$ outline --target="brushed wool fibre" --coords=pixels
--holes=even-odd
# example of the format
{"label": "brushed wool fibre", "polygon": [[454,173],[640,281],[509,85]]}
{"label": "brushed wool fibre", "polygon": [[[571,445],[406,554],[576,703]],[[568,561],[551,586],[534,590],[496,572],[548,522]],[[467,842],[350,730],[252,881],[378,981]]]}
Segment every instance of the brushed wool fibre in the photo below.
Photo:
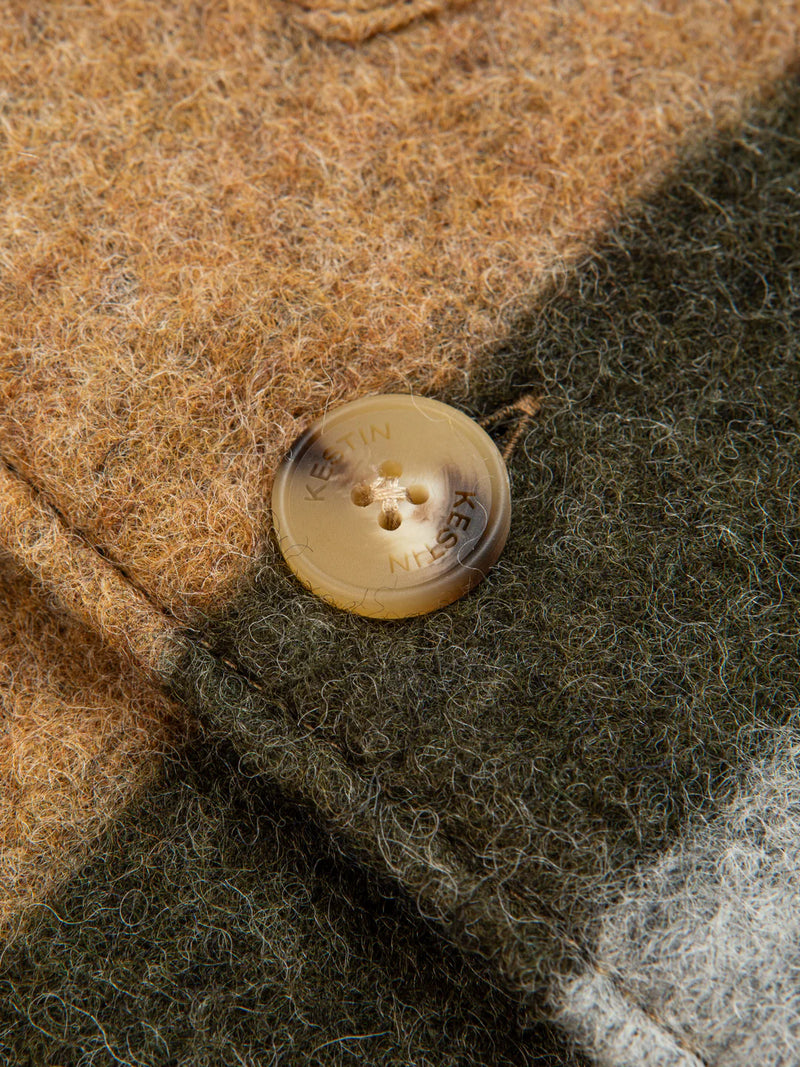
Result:
{"label": "brushed wool fibre", "polygon": [[186,717],[140,677],[141,673],[106,647],[95,632],[88,631],[56,609],[28,572],[22,571],[9,556],[0,553],[0,937],[10,937],[33,905],[68,879],[103,829],[157,777],[161,755],[187,737]]}
{"label": "brushed wool fibre", "polygon": [[0,952],[0,1062],[17,1065],[124,1064],[128,1067],[264,1067],[274,1064],[320,1067],[355,1064],[418,1067],[581,1067],[582,1062],[543,1028],[522,1030],[516,1005],[388,895],[383,886],[341,861],[309,821],[238,773],[232,754],[205,744],[168,760],[163,778],[102,837],[81,874],[30,917],[25,933]]}
{"label": "brushed wool fibre", "polygon": [[717,128],[735,122],[796,54],[796,0],[698,0],[652,4],[629,0],[529,4],[526,0],[484,0],[352,47],[324,41],[297,24],[298,6],[262,0],[213,3],[92,0],[33,8],[24,0],[0,3],[0,454],[50,499],[65,520],[123,569],[161,608],[185,623],[216,607],[260,552],[267,535],[270,478],[280,456],[307,419],[328,406],[374,390],[454,388],[560,266],[585,254],[597,234]]}
{"label": "brushed wool fibre", "polygon": [[[597,244],[536,276],[552,280],[512,314],[503,285],[520,294],[524,251],[510,253],[487,315],[505,335],[471,362],[467,378],[452,374],[463,340],[486,341],[483,319],[456,305],[455,320],[437,319],[455,360],[391,375],[368,343],[352,372],[325,366],[299,343],[287,363],[274,362],[270,383],[292,366],[286,387],[307,398],[292,410],[289,395],[269,385],[251,409],[240,405],[236,360],[251,359],[260,333],[234,332],[248,316],[225,318],[225,330],[215,331],[218,292],[200,269],[183,293],[181,334],[164,294],[148,292],[173,340],[169,368],[159,361],[125,362],[131,352],[75,313],[66,281],[97,277],[96,248],[43,276],[42,301],[3,319],[18,330],[0,436],[37,522],[30,559],[53,589],[63,530],[76,553],[77,599],[95,589],[82,564],[97,555],[98,583],[122,582],[149,619],[161,612],[169,650],[152,658],[170,695],[204,723],[208,740],[231,746],[253,790],[279,791],[330,832],[346,857],[394,886],[536,1019],[553,1012],[553,984],[581,982],[588,1017],[591,990],[606,1001],[604,1024],[570,1027],[600,1062],[640,1052],[649,1026],[666,1056],[716,1057],[737,1012],[715,1021],[641,982],[635,949],[611,932],[626,925],[613,908],[626,900],[635,913],[637,878],[677,850],[700,857],[715,844],[692,846],[696,826],[733,818],[747,767],[759,766],[797,713],[799,101],[795,79],[704,146]],[[314,407],[313,397],[331,401],[393,384],[422,387],[481,416],[533,390],[544,395],[541,411],[520,442],[511,470],[515,512],[508,548],[497,567],[475,592],[441,613],[388,625],[340,614],[298,588],[267,536],[266,473],[286,436]],[[472,26],[479,5],[405,30],[413,43]],[[177,287],[179,234],[187,255],[195,248],[189,230],[167,227],[161,267]],[[736,23],[748,48],[782,33],[779,21]],[[134,448],[106,436],[116,418],[134,419],[140,435]],[[695,929],[667,904],[660,920],[665,939]],[[621,1001],[634,1021],[626,1036],[613,1033],[612,1007]],[[237,415],[210,401],[207,382],[223,382]],[[513,249],[529,248],[530,220],[519,216]],[[228,436],[228,427],[267,427],[274,435]],[[335,341],[335,315],[309,332]],[[314,44],[314,56],[344,57],[340,45]],[[47,313],[50,349],[32,343]],[[644,947],[666,974],[669,952]],[[342,357],[355,335],[349,317],[343,327]],[[186,137],[207,129],[198,111]],[[258,471],[259,492],[250,493],[247,471]],[[284,291],[259,274],[261,292]],[[758,796],[757,774],[743,795]]]}
{"label": "brushed wool fibre", "polygon": [[[798,849],[800,818],[800,781],[796,708],[791,729],[776,737],[774,754],[756,761],[743,777],[730,801],[711,818],[697,819],[687,835],[651,866],[639,872],[603,918],[595,951],[604,971],[634,993],[637,1001],[669,1027],[654,1039],[652,1026],[637,1050],[640,1064],[655,1063],[656,1041],[682,1034],[695,1045],[704,1063],[722,1067],[779,1067],[796,1062],[800,1053],[800,984],[798,980],[798,940],[800,936],[800,856]],[[613,1067],[632,1062],[633,1042],[620,1029],[626,1008],[619,1001],[598,1011],[598,1000],[583,976],[566,984],[557,1001],[566,1028],[579,1032],[589,1020],[602,1018],[607,1032],[591,1041]]]}
{"label": "brushed wool fibre", "polygon": [[798,692],[797,597],[798,363],[796,272],[800,233],[796,88],[781,89],[772,108],[717,143],[550,294],[489,364],[476,391],[485,410],[532,386],[549,398],[511,467],[515,512],[508,549],[483,585],[448,609],[421,618],[383,624],[338,612],[299,588],[272,547],[229,607],[194,636],[173,686],[214,732],[229,738],[248,765],[312,807],[354,851],[399,881],[425,914],[439,919],[457,942],[488,957],[509,986],[534,1006],[556,971],[579,972],[592,958],[590,930],[635,867],[671,845],[696,813],[713,811],[728,797],[741,770],[796,712]]}

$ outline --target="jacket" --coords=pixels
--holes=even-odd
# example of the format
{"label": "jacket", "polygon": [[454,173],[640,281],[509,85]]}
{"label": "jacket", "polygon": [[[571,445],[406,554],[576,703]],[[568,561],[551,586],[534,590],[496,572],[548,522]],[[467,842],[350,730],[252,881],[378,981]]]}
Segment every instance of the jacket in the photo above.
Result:
{"label": "jacket", "polygon": [[[0,223],[0,1062],[17,1065],[516,1064],[713,1067],[800,1064],[797,968],[798,778],[798,171],[797,7],[793,2],[584,2],[320,0],[150,5],[131,0],[40,8],[8,1],[0,25],[3,219]],[[269,497],[277,464],[300,432],[325,411],[372,393],[430,395],[485,423],[507,453],[513,514],[506,550],[476,589],[436,612],[394,621],[335,609],[296,580],[273,534]]]}

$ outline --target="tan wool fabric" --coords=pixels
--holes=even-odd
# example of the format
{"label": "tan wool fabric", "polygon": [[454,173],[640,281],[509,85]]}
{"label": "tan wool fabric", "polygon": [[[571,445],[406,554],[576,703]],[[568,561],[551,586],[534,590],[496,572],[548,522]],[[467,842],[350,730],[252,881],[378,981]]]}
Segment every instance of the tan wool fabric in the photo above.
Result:
{"label": "tan wool fabric", "polygon": [[172,628],[166,615],[152,605],[144,594],[132,584],[123,568],[111,564],[99,554],[87,539],[67,525],[62,515],[34,488],[13,469],[0,462],[0,542],[17,565],[23,567],[57,597],[60,605],[90,630],[93,636],[101,635],[106,644],[149,673],[156,673],[171,645]]}
{"label": "tan wool fabric", "polygon": [[0,553],[0,936],[6,937],[24,915],[28,905],[39,900],[66,878],[85,854],[87,845],[158,772],[158,754],[181,739],[185,731],[174,708],[141,680],[139,673],[104,646],[99,638],[63,614],[32,585],[31,578],[6,555]]}
{"label": "tan wool fabric", "polygon": [[[218,603],[246,568],[268,531],[270,478],[280,454],[312,413],[372,390],[428,390],[462,379],[553,272],[580,255],[609,221],[661,178],[694,142],[735,117],[782,71],[795,49],[795,2],[573,2],[546,4],[484,0],[416,20],[398,33],[377,35],[356,48],[324,41],[298,23],[298,5],[258,0],[211,5],[92,2],[33,9],[23,0],[1,0],[0,25],[0,453],[88,544],[97,546],[157,606],[183,622]],[[69,566],[56,551],[49,570],[55,586],[71,583]],[[17,534],[0,528],[0,540],[13,552]]]}

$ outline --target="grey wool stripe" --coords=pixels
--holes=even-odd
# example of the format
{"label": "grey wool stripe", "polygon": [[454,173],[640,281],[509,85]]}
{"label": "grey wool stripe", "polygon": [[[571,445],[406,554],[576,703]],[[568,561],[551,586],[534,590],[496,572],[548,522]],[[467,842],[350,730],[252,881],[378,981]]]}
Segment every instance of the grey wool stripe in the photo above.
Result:
{"label": "grey wool stripe", "polygon": [[555,999],[556,1003],[555,1019],[603,1067],[705,1067],[701,1060],[681,1046],[675,1037],[618,991],[610,979],[597,971],[588,971],[583,975],[563,983]]}
{"label": "grey wool stripe", "polygon": [[[592,974],[563,984],[558,1005],[560,1020],[600,1064],[622,1067],[635,1063],[644,1067],[701,1062],[690,1058],[671,1058],[664,1045],[666,1032],[679,1034],[709,1067],[783,1067],[800,1063],[800,744],[796,735],[770,758],[755,765],[717,816],[693,829],[650,868],[642,873],[604,917],[597,945],[597,959],[626,992],[625,1002],[609,988],[609,982]],[[640,1026],[631,1015],[628,997],[663,1026]]]}

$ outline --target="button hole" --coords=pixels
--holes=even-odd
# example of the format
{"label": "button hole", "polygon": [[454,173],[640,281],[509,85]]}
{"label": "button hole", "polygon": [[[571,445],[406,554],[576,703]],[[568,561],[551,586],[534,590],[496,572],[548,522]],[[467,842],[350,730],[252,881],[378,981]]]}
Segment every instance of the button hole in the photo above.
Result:
{"label": "button hole", "polygon": [[378,470],[380,475],[387,479],[399,478],[402,474],[402,465],[394,461],[385,461],[379,466]]}
{"label": "button hole", "polygon": [[351,491],[351,501],[357,506],[362,507],[366,507],[373,501],[374,497],[372,489],[369,485],[362,483],[354,487]]}
{"label": "button hole", "polygon": [[396,530],[401,525],[402,519],[399,513],[396,510],[388,511],[381,510],[378,517],[378,523],[384,530],[391,531]]}

